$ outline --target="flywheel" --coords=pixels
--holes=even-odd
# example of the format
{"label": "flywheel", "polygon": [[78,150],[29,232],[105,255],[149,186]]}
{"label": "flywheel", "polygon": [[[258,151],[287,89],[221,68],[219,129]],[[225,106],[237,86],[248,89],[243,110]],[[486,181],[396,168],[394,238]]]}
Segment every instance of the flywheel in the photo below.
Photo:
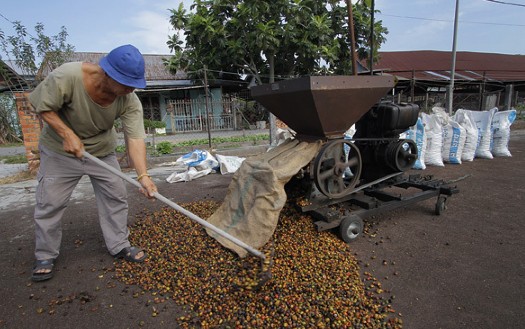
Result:
{"label": "flywheel", "polygon": [[336,139],[328,142],[322,147],[314,161],[314,181],[317,188],[320,192],[330,198],[340,198],[351,193],[353,189],[358,182],[361,174],[362,166],[362,162],[361,155],[358,148],[351,141],[343,139]]}

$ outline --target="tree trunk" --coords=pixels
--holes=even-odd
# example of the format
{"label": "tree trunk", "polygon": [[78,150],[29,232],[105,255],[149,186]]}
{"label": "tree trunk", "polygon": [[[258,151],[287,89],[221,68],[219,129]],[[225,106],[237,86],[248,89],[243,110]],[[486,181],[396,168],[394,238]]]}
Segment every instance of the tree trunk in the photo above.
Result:
{"label": "tree trunk", "polygon": [[[276,146],[277,144],[277,136],[276,117],[270,112],[269,116],[270,136],[270,145],[272,146]],[[271,83],[275,82],[275,63],[274,65],[275,59],[275,53],[272,52],[268,57],[269,67],[270,71],[269,78],[269,82]]]}

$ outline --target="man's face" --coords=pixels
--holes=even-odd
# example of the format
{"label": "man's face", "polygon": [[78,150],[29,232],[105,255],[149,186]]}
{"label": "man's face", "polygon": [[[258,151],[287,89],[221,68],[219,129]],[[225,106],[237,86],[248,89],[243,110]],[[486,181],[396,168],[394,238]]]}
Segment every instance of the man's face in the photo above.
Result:
{"label": "man's face", "polygon": [[109,86],[114,94],[118,96],[123,96],[133,92],[136,89],[133,87],[127,86],[119,83],[108,76],[109,84]]}

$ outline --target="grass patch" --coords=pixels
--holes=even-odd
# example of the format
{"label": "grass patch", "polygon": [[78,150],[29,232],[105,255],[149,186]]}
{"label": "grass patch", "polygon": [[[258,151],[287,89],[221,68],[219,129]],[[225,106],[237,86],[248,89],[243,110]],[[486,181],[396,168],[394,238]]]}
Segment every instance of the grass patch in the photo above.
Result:
{"label": "grass patch", "polygon": [[26,155],[19,154],[21,155],[4,156],[0,156],[0,162],[4,163],[5,164],[23,164],[28,162],[27,159]]}
{"label": "grass patch", "polygon": [[[207,147],[210,141],[206,138],[196,139],[178,142],[164,141],[160,141],[155,144],[155,149],[152,144],[146,147],[148,155],[152,156],[156,156],[168,154],[179,153],[181,150],[186,149],[191,150],[191,148],[196,146],[201,147]],[[250,142],[257,146],[259,141],[269,141],[269,134],[259,134],[257,135],[222,137],[213,137],[211,140],[212,147],[232,148],[240,146],[240,144]],[[120,145],[116,147],[116,153],[125,153],[126,151],[125,145]]]}
{"label": "grass patch", "polygon": [[0,144],[0,147],[20,147],[25,145],[21,142],[17,142],[15,143],[8,143]]}
{"label": "grass patch", "polygon": [[[214,145],[226,143],[234,143],[251,142],[249,141],[255,142],[263,140],[269,140],[269,134],[260,134],[258,135],[241,136],[225,137],[213,137],[211,140],[211,144]],[[208,144],[208,139],[196,139],[176,143],[173,143],[174,147],[180,147],[200,145],[204,145]]]}

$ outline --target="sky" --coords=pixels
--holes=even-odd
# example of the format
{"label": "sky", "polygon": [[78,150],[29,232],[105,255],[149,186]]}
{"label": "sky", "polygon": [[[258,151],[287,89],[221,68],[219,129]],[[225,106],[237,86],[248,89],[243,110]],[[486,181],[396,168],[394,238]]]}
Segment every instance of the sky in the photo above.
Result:
{"label": "sky", "polygon": [[[380,11],[375,17],[389,30],[386,43],[381,46],[380,51],[436,50],[451,51],[453,46],[455,7],[459,1],[458,29],[456,44],[457,51],[467,51],[525,55],[525,41],[523,37],[525,30],[525,0],[375,0],[375,8]],[[182,1],[188,10],[192,0],[92,0],[88,1],[56,0],[26,0],[22,2],[3,0],[0,10],[0,29],[7,35],[14,35],[11,22],[20,21],[27,29],[30,34],[35,34],[34,27],[36,23],[44,23],[44,34],[51,36],[59,33],[61,26],[65,26],[69,35],[67,40],[78,52],[99,52],[106,53],[120,45],[130,43],[134,45],[144,54],[170,54],[166,41],[174,32],[169,23],[170,9],[177,8]]]}

